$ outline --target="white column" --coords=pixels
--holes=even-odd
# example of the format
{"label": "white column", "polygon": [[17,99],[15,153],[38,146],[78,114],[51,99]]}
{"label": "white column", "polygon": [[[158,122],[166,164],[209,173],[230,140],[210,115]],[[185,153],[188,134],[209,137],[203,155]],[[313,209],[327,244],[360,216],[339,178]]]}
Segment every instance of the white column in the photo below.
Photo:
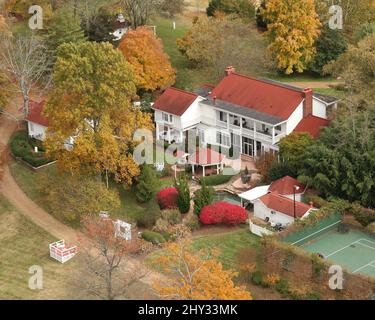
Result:
{"label": "white column", "polygon": [[254,146],[253,151],[254,157],[257,157],[257,142],[258,141],[254,140]]}
{"label": "white column", "polygon": [[159,125],[160,124],[156,123],[156,140],[159,140],[160,130]]}
{"label": "white column", "polygon": [[195,167],[193,163],[192,165],[192,173],[193,177],[195,173]]}
{"label": "white column", "polygon": [[171,129],[168,125],[168,142],[170,145],[171,141]]}
{"label": "white column", "polygon": [[256,125],[256,121],[254,121],[254,130],[253,128],[254,132],[254,139],[256,139],[256,132],[257,134]]}
{"label": "white column", "polygon": [[272,143],[274,146],[275,142],[275,128],[273,125],[272,130]]}
{"label": "white column", "polygon": [[203,170],[203,177],[205,177],[205,166],[202,166]]}
{"label": "white column", "polygon": [[181,129],[180,134],[180,143],[183,143],[183,132]]}

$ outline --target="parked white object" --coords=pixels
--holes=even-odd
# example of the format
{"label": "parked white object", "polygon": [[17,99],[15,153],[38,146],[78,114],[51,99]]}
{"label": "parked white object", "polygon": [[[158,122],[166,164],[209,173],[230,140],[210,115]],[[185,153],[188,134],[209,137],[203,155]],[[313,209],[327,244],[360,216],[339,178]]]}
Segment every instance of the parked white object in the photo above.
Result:
{"label": "parked white object", "polygon": [[77,254],[78,250],[77,246],[69,246],[65,244],[65,240],[60,240],[49,245],[50,253],[50,257],[60,262],[60,263],[64,263],[68,261],[74,257]]}
{"label": "parked white object", "polygon": [[126,241],[130,241],[132,237],[131,234],[131,224],[125,222],[121,220],[116,220],[118,221],[113,222],[115,227],[115,237],[120,237],[126,240]]}

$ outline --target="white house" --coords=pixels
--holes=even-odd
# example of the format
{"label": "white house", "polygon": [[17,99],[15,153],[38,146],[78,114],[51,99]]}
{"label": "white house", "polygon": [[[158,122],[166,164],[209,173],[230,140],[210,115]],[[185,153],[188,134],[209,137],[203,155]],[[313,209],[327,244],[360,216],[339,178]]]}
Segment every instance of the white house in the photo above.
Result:
{"label": "white house", "polygon": [[186,132],[192,130],[200,139],[200,143],[203,147],[208,144],[228,148],[235,147],[240,150],[241,154],[255,157],[263,152],[273,150],[278,152],[278,142],[284,137],[295,131],[309,133],[315,138],[319,133],[321,127],[329,124],[327,117],[330,108],[337,108],[337,100],[333,98],[314,94],[311,89],[302,89],[265,79],[257,79],[237,74],[233,67],[227,67],[226,75],[217,86],[205,85],[197,93],[193,93],[173,88],[167,89],[154,104],[156,132],[157,139],[180,143],[186,138]]}
{"label": "white house", "polygon": [[45,102],[46,101],[37,102],[33,101],[29,101],[29,113],[27,117],[26,116],[26,120],[28,127],[28,132],[30,137],[43,141],[45,138],[46,134],[46,130],[49,124],[47,119],[42,114]]}
{"label": "white house", "polygon": [[292,224],[296,218],[302,219],[308,216],[315,208],[301,202],[295,201],[287,197],[271,192],[267,194],[254,201],[254,216],[258,218],[266,221],[271,223],[271,225],[275,225],[279,223],[285,226]]}
{"label": "white house", "polygon": [[117,17],[115,26],[116,28],[114,32],[110,33],[114,37],[114,41],[120,41],[122,38],[127,32],[129,28],[128,24],[122,14],[119,14]]}

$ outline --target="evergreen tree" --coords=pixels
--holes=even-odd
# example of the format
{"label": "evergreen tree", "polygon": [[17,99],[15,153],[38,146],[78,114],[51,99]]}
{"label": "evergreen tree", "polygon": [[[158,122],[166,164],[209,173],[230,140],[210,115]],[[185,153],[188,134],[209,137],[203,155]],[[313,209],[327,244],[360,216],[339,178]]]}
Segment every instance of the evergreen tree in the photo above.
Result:
{"label": "evergreen tree", "polygon": [[207,187],[206,183],[205,183],[204,179],[202,179],[201,184],[201,189],[200,189],[195,193],[194,202],[194,213],[198,215],[199,215],[201,211],[204,206],[212,204],[212,203],[214,199],[214,189],[211,187]]}
{"label": "evergreen tree", "polygon": [[138,183],[136,186],[136,197],[139,202],[144,203],[150,201],[155,195],[160,186],[159,180],[155,171],[152,167],[148,165],[144,165],[141,170],[141,173],[138,179]]}
{"label": "evergreen tree", "polygon": [[49,22],[47,26],[47,33],[45,41],[47,47],[51,55],[55,60],[57,52],[57,49],[61,44],[70,42],[73,43],[80,43],[85,41],[84,31],[81,28],[79,19],[74,18],[73,14],[67,10],[61,9],[55,13]]}
{"label": "evergreen tree", "polygon": [[175,186],[178,192],[178,198],[177,200],[179,209],[182,214],[185,214],[189,212],[190,208],[190,204],[191,200],[189,187],[187,178],[186,174],[181,174],[178,179],[175,180]]}

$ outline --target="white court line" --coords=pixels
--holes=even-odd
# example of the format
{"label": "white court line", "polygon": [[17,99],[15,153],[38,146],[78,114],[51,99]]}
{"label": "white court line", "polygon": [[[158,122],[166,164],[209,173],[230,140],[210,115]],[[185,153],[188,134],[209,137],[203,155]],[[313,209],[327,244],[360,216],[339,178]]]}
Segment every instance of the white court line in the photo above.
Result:
{"label": "white court line", "polygon": [[325,256],[325,258],[327,258],[343,250],[344,250],[349,247],[357,243],[363,239],[360,239],[356,241],[352,243],[351,243],[348,245],[330,254]]}
{"label": "white court line", "polygon": [[358,242],[359,245],[369,248],[373,250],[375,250],[375,248],[367,245],[360,242]]}
{"label": "white court line", "polygon": [[[366,241],[375,245],[375,242],[371,241],[367,239],[362,239],[360,240]],[[375,249],[375,248],[374,247],[374,249]]]}
{"label": "white court line", "polygon": [[330,225],[315,232],[291,244],[292,245],[294,245],[314,235],[335,225],[342,222],[340,221],[342,220],[338,221]]}
{"label": "white court line", "polygon": [[375,266],[371,265],[374,263],[375,263],[375,260],[374,260],[369,263],[353,271],[353,273],[356,273],[361,270],[369,266],[374,267],[375,269]]}

